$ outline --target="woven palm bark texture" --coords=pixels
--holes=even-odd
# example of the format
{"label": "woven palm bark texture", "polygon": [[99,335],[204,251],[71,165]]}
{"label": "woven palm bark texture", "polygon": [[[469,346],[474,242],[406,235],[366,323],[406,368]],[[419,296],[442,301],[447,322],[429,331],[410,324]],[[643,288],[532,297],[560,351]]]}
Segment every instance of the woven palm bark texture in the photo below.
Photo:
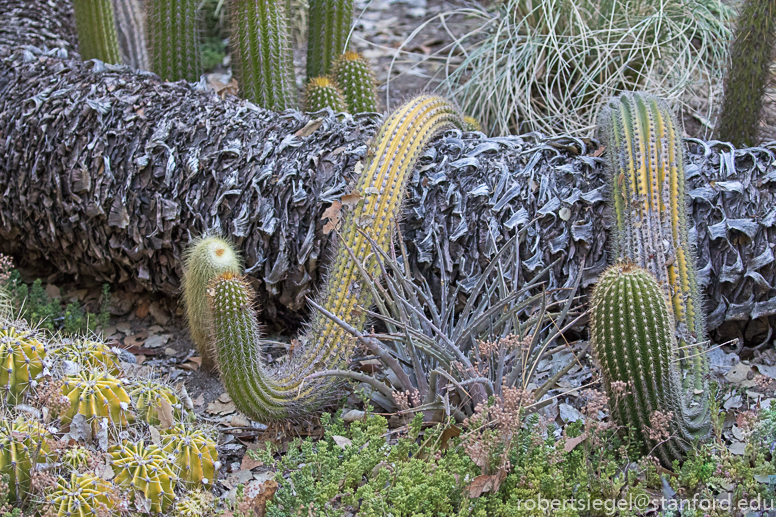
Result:
{"label": "woven palm bark texture", "polygon": [[[298,321],[308,309],[305,300],[320,284],[335,233],[324,234],[324,211],[350,190],[379,120],[375,115],[354,116],[330,113],[271,112],[233,97],[222,98],[198,83],[163,83],[155,75],[93,61],[82,63],[73,49],[74,35],[62,3],[42,1],[1,0],[0,7],[8,14],[0,22],[0,251],[28,261],[43,261],[66,273],[177,296],[179,292],[181,253],[192,237],[214,228],[232,237],[241,250],[265,317]],[[545,138],[537,134],[493,139],[476,132],[448,131],[428,148],[414,172],[400,227],[415,275],[439,286],[441,276],[466,288],[474,284],[499,245],[521,230],[519,274],[526,279],[559,258],[548,279],[548,288],[569,286],[583,267],[583,286],[592,284],[610,260],[607,240],[611,215],[607,212],[603,149],[593,139]],[[699,272],[707,297],[708,326],[717,340],[740,336],[753,348],[772,341],[776,310],[776,267],[773,249],[776,244],[776,142],[760,148],[735,149],[724,143],[689,139],[686,170]]]}

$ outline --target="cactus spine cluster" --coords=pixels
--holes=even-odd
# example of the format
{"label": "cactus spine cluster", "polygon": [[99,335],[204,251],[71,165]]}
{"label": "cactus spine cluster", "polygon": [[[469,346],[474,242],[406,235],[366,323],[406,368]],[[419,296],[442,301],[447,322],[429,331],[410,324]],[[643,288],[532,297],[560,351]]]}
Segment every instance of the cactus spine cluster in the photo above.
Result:
{"label": "cactus spine cluster", "polygon": [[733,40],[730,47],[730,65],[725,79],[724,96],[719,120],[718,139],[730,142],[739,147],[757,145],[759,124],[762,118],[764,99],[772,62],[776,55],[776,0],[746,0],[742,2]]}
{"label": "cactus spine cluster", "polygon": [[202,72],[199,36],[199,0],[147,0],[147,31],[150,54],[151,71],[160,76],[163,80],[172,81],[184,80],[192,82],[198,80]]}
{"label": "cactus spine cluster", "polygon": [[347,51],[335,61],[333,68],[333,75],[334,81],[340,88],[344,95],[348,110],[351,113],[377,112],[377,95],[374,76],[370,64],[363,56],[355,52]]}
{"label": "cactus spine cluster", "polygon": [[[608,152],[615,219],[613,246],[616,257],[643,268],[651,274],[671,312],[671,341],[656,331],[652,322],[640,319],[632,320],[616,334],[600,327],[610,321],[606,313],[616,301],[605,299],[599,288],[592,317],[598,327],[592,340],[598,355],[608,388],[616,380],[636,380],[654,372],[663,357],[671,358],[663,367],[665,386],[648,382],[636,382],[634,395],[627,403],[633,406],[619,416],[640,429],[655,410],[674,411],[674,407],[659,405],[670,398],[681,405],[681,412],[676,412],[674,429],[685,448],[691,437],[704,437],[709,433],[708,362],[701,346],[706,336],[696,272],[689,237],[682,144],[673,116],[665,104],[651,95],[625,93],[610,103],[603,115],[603,140]],[[673,445],[664,451],[665,459],[677,456],[682,447]],[[640,295],[629,294],[643,300],[647,300],[645,283],[640,281]],[[605,360],[607,353],[617,356],[616,362]],[[623,347],[620,342],[627,338],[632,346]],[[631,298],[624,297],[616,303],[630,303]],[[661,348],[661,356],[655,353],[652,346]]]}
{"label": "cactus spine cluster", "polygon": [[215,365],[214,355],[212,351],[212,318],[209,303],[206,296],[206,289],[212,279],[224,273],[238,274],[241,270],[241,264],[238,256],[226,240],[216,235],[206,234],[192,241],[187,248],[184,255],[183,288],[183,300],[190,333],[198,352],[202,358],[202,368],[211,370]]}
{"label": "cactus spine cluster", "polygon": [[231,32],[231,44],[238,83],[243,97],[266,109],[280,111],[294,107],[296,102],[293,61],[293,56],[288,47],[288,26],[284,2],[269,0],[230,0],[229,5]]}
{"label": "cactus spine cluster", "polygon": [[[240,410],[253,419],[264,422],[285,419],[297,419],[316,411],[336,398],[337,381],[329,377],[306,379],[320,370],[339,367],[349,357],[352,347],[351,335],[319,310],[313,314],[305,349],[289,358],[287,363],[275,370],[267,369],[261,357],[259,330],[247,282],[238,275],[228,272],[217,277],[209,284],[208,295],[211,299],[213,328],[218,365],[226,388]],[[355,329],[363,328],[367,314],[358,307],[370,307],[372,296],[355,261],[374,275],[378,266],[372,255],[371,239],[383,249],[388,249],[393,239],[392,225],[400,215],[406,184],[417,159],[433,136],[439,131],[451,126],[462,126],[460,115],[452,105],[440,97],[422,95],[411,100],[392,113],[378,131],[354,192],[360,199],[353,210],[345,214],[340,231],[340,239],[327,282],[319,299],[319,305]]]}
{"label": "cactus spine cluster", "polygon": [[22,499],[30,486],[32,468],[38,463],[45,463],[45,457],[48,451],[46,440],[51,436],[38,422],[30,422],[21,417],[14,420],[7,415],[0,414],[0,453],[0,475],[9,475],[9,501],[14,502],[18,499]]}
{"label": "cactus spine cluster", "polygon": [[21,402],[28,388],[35,385],[37,379],[44,371],[44,360],[46,352],[43,344],[37,340],[33,331],[24,329],[22,324],[12,324],[0,320],[0,401],[10,405],[15,405]]}
{"label": "cactus spine cluster", "polygon": [[72,473],[69,479],[60,477],[55,488],[46,496],[45,501],[53,510],[58,517],[88,517],[98,515],[113,515],[117,502],[113,495],[111,484],[91,474],[84,474]]}
{"label": "cactus spine cluster", "polygon": [[105,372],[95,371],[83,371],[78,374],[64,377],[63,394],[70,400],[70,407],[61,417],[61,421],[65,424],[71,423],[76,414],[80,414],[93,424],[93,428],[97,430],[97,425],[102,418],[107,418],[112,425],[123,427],[134,421],[134,415],[131,411],[131,400],[124,387],[124,382]]}
{"label": "cactus spine cluster", "polygon": [[174,456],[174,463],[181,481],[192,488],[201,487],[210,487],[214,482],[217,471],[220,467],[215,441],[202,430],[184,424],[180,424],[174,427],[161,431],[164,451]]}
{"label": "cactus spine cluster", "polygon": [[83,60],[98,59],[107,63],[117,64],[121,63],[118,41],[113,9],[111,0],[74,0],[74,8],[79,44],[79,51]]}
{"label": "cactus spine cluster", "polygon": [[335,112],[342,112],[346,110],[345,99],[339,88],[328,77],[316,77],[309,81],[306,87],[305,98],[305,109],[309,112],[315,112],[328,107]]}
{"label": "cactus spine cluster", "polygon": [[331,72],[335,59],[347,51],[346,45],[349,37],[353,13],[353,0],[309,0],[309,18],[307,76],[308,80],[317,77],[328,76]]}
{"label": "cactus spine cluster", "polygon": [[120,486],[131,488],[140,492],[151,502],[151,512],[158,513],[165,511],[170,507],[175,498],[174,488],[177,478],[164,452],[155,445],[147,446],[142,441],[135,443],[124,442],[109,448],[108,452],[111,458],[111,464],[116,474],[115,483]]}

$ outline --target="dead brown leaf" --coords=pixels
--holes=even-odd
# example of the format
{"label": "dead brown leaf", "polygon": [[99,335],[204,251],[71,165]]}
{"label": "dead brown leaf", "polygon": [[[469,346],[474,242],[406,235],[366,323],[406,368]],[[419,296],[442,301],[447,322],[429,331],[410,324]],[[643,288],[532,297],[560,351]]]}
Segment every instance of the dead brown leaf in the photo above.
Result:
{"label": "dead brown leaf", "polygon": [[268,480],[261,485],[259,494],[253,498],[252,503],[253,513],[255,517],[266,517],[266,506],[273,498],[279,487],[278,483],[273,480]]}
{"label": "dead brown leaf", "polygon": [[356,193],[347,194],[342,196],[341,201],[343,205],[349,208],[355,207],[362,198],[361,194]]}
{"label": "dead brown leaf", "polygon": [[587,437],[586,431],[579,436],[574,438],[567,439],[564,445],[564,449],[567,453],[572,451],[575,447],[584,441]]}
{"label": "dead brown leaf", "polygon": [[157,415],[159,419],[160,423],[160,427],[163,429],[168,429],[172,427],[175,422],[173,409],[171,404],[164,398],[160,398],[158,407],[157,408]]}
{"label": "dead brown leaf", "polygon": [[447,447],[449,439],[455,437],[459,436],[461,433],[461,429],[455,426],[451,426],[444,430],[441,436],[440,443],[441,450],[445,450]]}
{"label": "dead brown leaf", "polygon": [[499,473],[492,475],[481,475],[475,478],[470,484],[468,488],[469,497],[474,498],[478,497],[483,493],[487,492],[496,493],[507,474],[505,469],[500,469]]}
{"label": "dead brown leaf", "polygon": [[488,461],[488,453],[487,449],[483,443],[479,441],[472,444],[468,449],[468,453],[473,462],[482,469],[486,468]]}
{"label": "dead brown leaf", "polygon": [[302,128],[295,133],[295,136],[300,137],[305,137],[309,136],[315,132],[323,123],[323,119],[316,119],[310,121]]}
{"label": "dead brown leaf", "polygon": [[336,200],[325,210],[321,218],[322,220],[328,218],[328,222],[324,226],[323,230],[324,234],[328,234],[338,226],[339,220],[341,212],[342,203]]}
{"label": "dead brown leaf", "polygon": [[263,465],[263,461],[253,459],[247,452],[243,457],[241,463],[240,470],[252,470],[252,469]]}
{"label": "dead brown leaf", "polygon": [[201,407],[205,402],[204,396],[201,394],[195,399],[194,404],[194,406],[199,407]]}

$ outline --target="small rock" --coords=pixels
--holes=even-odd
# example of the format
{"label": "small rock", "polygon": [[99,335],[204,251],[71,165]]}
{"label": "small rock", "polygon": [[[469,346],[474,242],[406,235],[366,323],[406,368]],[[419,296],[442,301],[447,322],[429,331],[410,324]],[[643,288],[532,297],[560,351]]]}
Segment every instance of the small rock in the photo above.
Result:
{"label": "small rock", "polygon": [[102,333],[105,338],[109,338],[117,333],[117,329],[116,326],[110,326],[104,329],[103,329]]}
{"label": "small rock", "polygon": [[744,437],[742,431],[738,428],[739,427],[735,425],[731,428],[731,432],[734,438],[739,441],[744,441]]}
{"label": "small rock", "polygon": [[745,443],[737,441],[733,441],[728,447],[731,453],[735,455],[739,455],[740,456],[744,454],[746,445]]}
{"label": "small rock", "polygon": [[149,315],[149,311],[150,303],[146,300],[142,300],[138,305],[135,311],[136,317],[140,318],[144,318]]}
{"label": "small rock", "polygon": [[127,333],[128,335],[131,330],[131,325],[127,322],[121,322],[116,325],[116,329],[120,332],[126,335]]}
{"label": "small rock", "polygon": [[336,444],[338,446],[343,449],[347,447],[352,445],[352,441],[346,437],[334,435],[332,438]]}
{"label": "small rock", "polygon": [[150,336],[151,335],[163,333],[165,329],[162,327],[158,325],[153,325],[149,327],[148,326],[147,330]]}
{"label": "small rock", "polygon": [[165,325],[169,322],[170,318],[169,314],[161,308],[158,302],[155,301],[150,304],[149,309],[151,316],[156,323],[160,325]]}
{"label": "small rock", "polygon": [[756,366],[760,373],[771,379],[776,379],[776,366],[769,366],[760,364]]}
{"label": "small rock", "polygon": [[426,9],[421,7],[417,7],[407,10],[406,13],[407,15],[412,18],[422,18],[426,16]]}
{"label": "small rock", "polygon": [[159,348],[167,344],[171,336],[170,334],[159,334],[157,335],[152,335],[145,341],[144,346],[147,348]]}
{"label": "small rock", "polygon": [[725,376],[728,381],[735,384],[739,384],[754,377],[754,372],[750,366],[740,362],[732,367]]}
{"label": "small rock", "polygon": [[364,411],[352,409],[343,414],[342,418],[345,423],[350,423],[363,420],[365,416],[365,412]]}
{"label": "small rock", "polygon": [[234,488],[241,484],[245,484],[249,481],[253,479],[253,472],[249,469],[245,469],[228,475],[221,483],[224,486],[229,489]]}
{"label": "small rock", "polygon": [[174,357],[176,356],[178,352],[175,349],[168,347],[164,349],[164,354],[169,357]]}
{"label": "small rock", "polygon": [[60,289],[58,286],[52,284],[48,284],[45,289],[45,293],[47,294],[49,298],[56,300],[58,300],[61,298],[61,294]]}
{"label": "small rock", "polygon": [[570,405],[562,402],[559,406],[559,410],[560,418],[566,423],[581,421],[584,421],[584,417],[577,409]]}
{"label": "small rock", "polygon": [[728,410],[734,408],[740,408],[742,405],[742,397],[739,395],[735,395],[724,401],[723,405],[724,409]]}

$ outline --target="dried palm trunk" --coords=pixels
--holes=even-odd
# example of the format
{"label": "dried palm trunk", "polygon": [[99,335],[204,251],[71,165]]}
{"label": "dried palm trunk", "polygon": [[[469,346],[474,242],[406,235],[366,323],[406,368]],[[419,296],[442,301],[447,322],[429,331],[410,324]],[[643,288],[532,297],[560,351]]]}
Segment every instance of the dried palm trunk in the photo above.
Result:
{"label": "dried palm trunk", "polygon": [[[60,7],[38,0],[28,10],[12,9],[20,1],[0,0],[3,11],[12,13],[0,21],[0,251],[47,263],[65,272],[176,296],[179,290],[181,252],[192,237],[211,227],[232,235],[240,247],[266,319],[299,318],[306,308],[305,297],[315,291],[331,252],[331,234],[324,234],[323,212],[348,191],[377,121],[373,116],[306,115],[293,110],[275,114],[234,98],[224,99],[191,85],[162,83],[154,76],[111,65],[98,70],[77,60],[18,46],[75,41]],[[530,136],[489,139],[478,133],[451,131],[436,141],[422,157],[411,181],[401,228],[415,273],[438,285],[442,277],[471,287],[501,241],[528,227],[520,248],[520,274],[526,279],[557,258],[563,258],[552,270],[548,287],[568,287],[584,263],[583,286],[591,285],[608,262],[610,214],[605,213],[604,173],[598,144],[591,140]],[[691,239],[697,239],[699,280],[707,292],[708,328],[717,329],[728,319],[740,324],[721,326],[722,337],[741,335],[754,345],[771,340],[776,306],[776,266],[772,249],[776,242],[776,147],[736,150],[689,140],[687,172],[692,206]]]}

